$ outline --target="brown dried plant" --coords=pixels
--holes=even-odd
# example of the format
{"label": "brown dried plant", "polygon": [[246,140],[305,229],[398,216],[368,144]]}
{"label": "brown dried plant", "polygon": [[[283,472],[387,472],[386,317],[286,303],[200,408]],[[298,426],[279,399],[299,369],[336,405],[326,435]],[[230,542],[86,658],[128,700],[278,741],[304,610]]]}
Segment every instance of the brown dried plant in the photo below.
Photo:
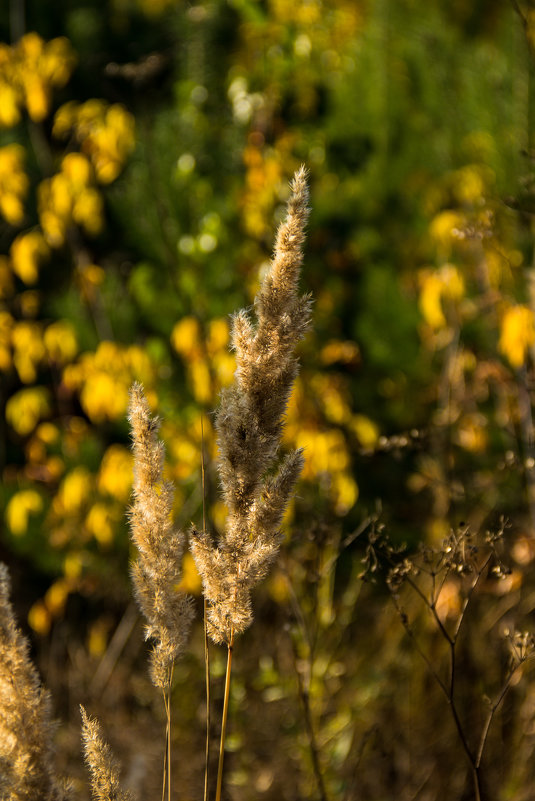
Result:
{"label": "brown dried plant", "polygon": [[225,642],[228,649],[216,793],[216,801],[221,799],[224,755],[234,637],[248,628],[252,620],[251,589],[266,573],[277,554],[282,540],[280,524],[303,465],[302,450],[292,451],[282,459],[274,471],[283,425],[283,417],[298,367],[295,348],[310,324],[310,297],[298,295],[298,285],[308,211],[307,170],[302,166],[293,177],[285,221],[279,227],[272,261],[255,300],[257,323],[255,327],[244,309],[235,315],[232,328],[232,342],[237,364],[233,386],[222,392],[216,419],[219,453],[218,468],[224,500],[228,510],[225,530],[215,543],[206,529],[191,528],[190,547],[202,581],[205,600],[205,626],[215,643]]}
{"label": "brown dried plant", "polygon": [[151,654],[151,677],[155,686],[162,689],[167,722],[163,790],[171,797],[171,689],[174,662],[185,649],[193,615],[192,599],[177,591],[181,576],[181,568],[185,539],[183,532],[175,528],[172,521],[174,492],[172,484],[163,479],[164,447],[157,435],[161,421],[152,417],[141,385],[136,383],[130,393],[129,416],[132,433],[134,456],[133,504],[130,510],[130,521],[132,538],[138,550],[138,558],[131,568],[136,599],[146,620],[146,637],[154,642]]}
{"label": "brown dried plant", "polygon": [[310,298],[298,295],[298,286],[305,227],[309,212],[306,171],[303,166],[294,176],[285,220],[278,231],[273,259],[255,300],[256,328],[244,309],[233,318],[232,341],[237,363],[234,385],[222,392],[216,420],[219,452],[218,469],[228,516],[225,530],[215,545],[209,532],[192,527],[190,547],[203,583],[204,594],[208,602],[208,625],[210,635],[215,642],[231,643],[235,635],[244,631],[252,621],[250,593],[253,586],[265,576],[278,551],[282,537],[279,527],[303,464],[303,456],[300,450],[292,451],[281,460],[275,473],[272,472],[280,442],[285,409],[298,369],[295,347],[310,324]]}
{"label": "brown dried plant", "polygon": [[[464,524],[452,530],[438,547],[421,545],[416,555],[407,557],[404,546],[394,547],[378,528],[370,537],[365,559],[366,573],[374,573],[381,563],[387,567],[386,583],[401,622],[416,651],[425,663],[430,674],[443,695],[472,778],[475,801],[483,801],[487,797],[483,786],[482,761],[490,729],[496,714],[522,665],[535,657],[535,639],[531,633],[505,630],[503,634],[509,647],[510,659],[497,691],[478,700],[484,704],[483,721],[478,732],[469,726],[463,714],[465,710],[458,694],[458,679],[462,672],[458,645],[461,632],[465,628],[469,609],[479,588],[485,581],[490,582],[506,578],[510,571],[502,560],[501,554],[506,523],[502,520],[497,530],[474,533]],[[431,655],[422,643],[415,625],[404,603],[412,594],[429,615],[447,650],[447,672],[441,671],[436,654]],[[455,586],[459,597],[459,608],[448,622],[441,609],[442,595],[449,582]]]}
{"label": "brown dried plant", "polygon": [[16,624],[10,600],[10,582],[7,567],[0,563],[0,798],[12,801],[27,801],[32,798],[38,801],[60,801],[69,797],[66,789],[57,779],[53,763],[52,738],[54,728],[49,694],[42,686],[36,669],[30,659],[28,642]]}
{"label": "brown dried plant", "polygon": [[151,675],[154,685],[165,690],[170,686],[173,663],[185,648],[193,614],[191,600],[176,589],[181,577],[181,566],[185,535],[173,527],[172,514],[174,491],[171,483],[163,480],[164,447],[157,437],[160,423],[158,419],[151,417],[149,407],[140,384],[135,384],[130,393],[129,418],[131,426],[135,461],[133,490],[134,500],[130,513],[132,539],[138,550],[138,558],[131,568],[136,599],[146,620],[146,636],[154,642],[151,658]]}
{"label": "brown dried plant", "polygon": [[103,739],[99,723],[94,719],[89,718],[82,706],[81,708],[82,722],[82,737],[86,762],[90,772],[92,793],[95,801],[131,801],[131,795],[121,790],[119,779],[119,766],[111,751],[110,747]]}

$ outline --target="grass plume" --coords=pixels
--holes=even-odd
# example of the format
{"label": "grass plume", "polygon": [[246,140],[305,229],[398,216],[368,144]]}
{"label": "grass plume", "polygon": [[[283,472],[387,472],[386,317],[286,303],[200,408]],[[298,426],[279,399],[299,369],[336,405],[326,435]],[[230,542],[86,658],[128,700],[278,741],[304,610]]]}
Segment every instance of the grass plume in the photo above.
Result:
{"label": "grass plume", "polygon": [[265,576],[278,551],[281,541],[280,524],[303,464],[303,453],[299,449],[286,455],[273,473],[283,425],[283,417],[298,367],[294,349],[310,324],[310,298],[298,294],[298,285],[306,223],[309,211],[306,171],[303,166],[293,177],[286,218],[278,231],[273,259],[255,301],[256,327],[244,309],[234,316],[231,343],[236,354],[237,367],[233,385],[222,392],[216,423],[219,451],[218,470],[228,514],[226,530],[215,545],[207,531],[191,530],[191,549],[203,583],[204,594],[208,602],[209,631],[213,641],[231,643],[235,634],[241,633],[250,625],[252,618],[250,594],[252,587]]}
{"label": "grass plume", "polygon": [[35,799],[42,801],[63,801],[68,795],[63,785],[57,780],[53,760],[52,740],[54,728],[49,694],[42,686],[36,669],[29,656],[29,643],[16,624],[10,600],[10,582],[7,567],[0,563],[0,798],[12,801],[27,801]]}
{"label": "grass plume", "polygon": [[131,796],[121,790],[119,779],[119,766],[111,751],[110,747],[103,739],[98,721],[89,717],[83,707],[81,707],[82,723],[82,737],[86,762],[90,772],[93,797],[96,801],[131,801]]}
{"label": "grass plume", "polygon": [[184,650],[192,620],[193,612],[189,598],[176,591],[181,575],[181,565],[184,546],[184,534],[173,527],[172,514],[174,492],[171,484],[163,480],[164,446],[158,439],[159,419],[151,417],[149,407],[140,384],[135,384],[130,393],[129,418],[131,426],[135,461],[133,494],[135,499],[130,511],[132,538],[138,550],[138,558],[132,568],[135,596],[146,620],[146,636],[155,642],[151,656],[151,675],[154,685],[163,689],[169,686],[172,668],[175,660]]}

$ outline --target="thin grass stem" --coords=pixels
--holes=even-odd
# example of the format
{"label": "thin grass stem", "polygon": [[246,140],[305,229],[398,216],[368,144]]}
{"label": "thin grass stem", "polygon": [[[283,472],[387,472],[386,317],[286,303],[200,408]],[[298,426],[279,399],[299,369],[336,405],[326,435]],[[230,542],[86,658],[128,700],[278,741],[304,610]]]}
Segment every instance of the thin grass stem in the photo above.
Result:
{"label": "thin grass stem", "polygon": [[[206,598],[205,596],[203,606],[204,655],[205,665],[205,682],[206,704],[206,730],[205,755],[204,801],[208,801],[209,777],[210,745],[211,733],[211,709],[210,686],[210,662],[207,619],[208,613],[208,607]],[[201,466],[202,500],[203,532],[206,532],[206,498],[204,450],[204,434],[203,417],[201,414]]]}
{"label": "thin grass stem", "polygon": [[224,699],[222,719],[219,757],[216,794],[215,801],[221,801],[225,742],[230,693],[230,688],[232,661],[234,633],[232,630],[228,646],[227,663],[225,683]]}

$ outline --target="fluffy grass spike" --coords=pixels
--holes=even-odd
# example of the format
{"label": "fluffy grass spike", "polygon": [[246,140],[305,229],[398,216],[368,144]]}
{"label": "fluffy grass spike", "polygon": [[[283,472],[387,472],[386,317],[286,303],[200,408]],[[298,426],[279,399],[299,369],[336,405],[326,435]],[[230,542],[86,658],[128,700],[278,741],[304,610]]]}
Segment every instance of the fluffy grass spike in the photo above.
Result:
{"label": "fluffy grass spike", "polygon": [[172,525],[172,512],[174,492],[171,484],[163,480],[164,446],[158,439],[159,419],[151,417],[149,407],[140,384],[135,384],[130,392],[129,420],[131,425],[134,455],[134,501],[130,511],[130,520],[132,539],[138,550],[138,558],[131,569],[136,599],[146,620],[146,636],[155,643],[151,655],[151,675],[154,685],[163,689],[169,687],[173,664],[185,648],[193,615],[191,600],[176,589],[181,577],[181,566],[185,535]]}
{"label": "fluffy grass spike", "polygon": [[306,170],[303,166],[294,176],[285,220],[278,230],[273,258],[255,301],[256,325],[244,310],[238,312],[233,319],[232,344],[236,354],[237,366],[233,385],[222,393],[216,420],[219,451],[218,467],[224,500],[229,510],[225,532],[215,545],[207,532],[192,528],[191,548],[209,605],[209,631],[213,641],[230,643],[235,635],[244,631],[252,621],[251,589],[265,575],[276,556],[281,542],[280,524],[303,465],[302,451],[293,451],[276,465],[283,424],[283,417],[298,369],[295,348],[310,324],[310,297],[299,295],[298,287],[306,222],[309,214]]}
{"label": "fluffy grass spike", "polygon": [[16,624],[10,600],[10,581],[7,567],[0,563],[0,798],[12,801],[28,801],[33,798],[42,801],[62,801],[68,797],[65,787],[57,780],[53,762],[52,738],[54,729],[49,695],[42,686],[36,670],[29,657],[29,643]]}
{"label": "fluffy grass spike", "polygon": [[94,719],[89,718],[83,707],[81,707],[82,723],[82,737],[86,762],[90,772],[93,797],[96,801],[131,801],[131,795],[121,790],[119,780],[119,765],[114,757],[108,744],[103,740],[99,723]]}

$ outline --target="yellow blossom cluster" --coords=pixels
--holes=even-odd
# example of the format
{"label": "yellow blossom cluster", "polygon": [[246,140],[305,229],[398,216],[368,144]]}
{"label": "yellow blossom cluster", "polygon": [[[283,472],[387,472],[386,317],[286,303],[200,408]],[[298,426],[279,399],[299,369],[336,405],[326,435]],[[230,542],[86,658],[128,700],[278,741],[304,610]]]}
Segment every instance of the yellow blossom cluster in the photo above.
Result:
{"label": "yellow blossom cluster", "polygon": [[272,216],[272,210],[277,201],[281,200],[281,191],[286,187],[282,176],[286,174],[285,163],[293,143],[293,138],[289,136],[281,137],[272,150],[265,151],[263,136],[255,132],[250,135],[248,144],[243,153],[243,158],[246,168],[245,189],[242,201],[245,228],[250,235],[258,239],[263,237],[272,229],[268,222]]}
{"label": "yellow blossom cluster", "polygon": [[104,184],[112,183],[119,174],[128,156],[133,150],[135,143],[135,125],[133,116],[120,104],[110,105],[103,100],[93,99],[81,104],[72,101],[62,106],[57,112],[54,119],[53,135],[61,139],[73,133],[83,152],[91,161],[98,182]]}
{"label": "yellow blossom cluster", "polygon": [[18,236],[13,240],[10,250],[12,271],[26,284],[35,284],[38,278],[39,266],[49,255],[49,248],[41,232],[37,230],[33,230]]}
{"label": "yellow blossom cluster", "polygon": [[[5,253],[0,256],[0,373],[10,373],[17,384],[6,399],[5,419],[24,453],[24,463],[16,472],[16,485],[5,505],[4,520],[12,537],[34,536],[37,528],[47,532],[49,547],[65,550],[64,576],[56,580],[44,597],[31,608],[28,622],[38,633],[46,634],[54,618],[61,615],[69,593],[76,590],[84,565],[91,561],[90,542],[105,550],[112,542],[123,516],[131,485],[131,457],[128,448],[113,443],[106,447],[98,471],[80,465],[84,447],[102,447],[93,437],[90,424],[123,418],[130,384],[137,379],[151,387],[155,374],[143,349],[103,341],[93,353],[85,353],[75,362],[79,349],[76,325],[65,319],[43,319],[39,313],[44,278],[40,273],[52,250],[68,243],[74,255],[74,283],[86,303],[93,304],[105,276],[101,267],[91,263],[69,234],[77,228],[92,237],[103,229],[103,195],[97,184],[109,184],[116,179],[135,143],[134,118],[121,106],[98,101],[63,106],[54,117],[53,136],[69,138],[68,152],[58,158],[55,171],[38,177],[40,162],[26,167],[30,156],[21,144],[3,140],[0,149],[0,221],[25,229],[9,233]],[[30,32],[12,46],[0,43],[0,128],[14,127],[25,117],[35,124],[44,121],[52,112],[52,92],[67,83],[76,59],[68,40],[60,38],[47,42]],[[58,395],[67,400],[69,391],[77,393],[90,423],[74,414],[56,418]],[[53,392],[50,387],[50,373],[57,377]],[[36,206],[38,219],[30,219]]]}
{"label": "yellow blossom cluster", "polygon": [[63,246],[68,229],[74,224],[81,226],[89,235],[95,235],[100,232],[103,222],[103,208],[102,197],[94,185],[93,170],[90,161],[81,153],[70,153],[62,160],[60,172],[41,182],[38,188],[38,211],[41,225],[46,241],[53,247]]}
{"label": "yellow blossom cluster", "polygon": [[420,309],[426,322],[434,329],[446,328],[447,320],[445,313],[445,306],[461,299],[465,293],[465,285],[463,277],[458,268],[452,264],[445,264],[437,270],[429,269],[420,271],[420,296],[419,301]]}
{"label": "yellow blossom cluster", "polygon": [[203,404],[214,403],[221,388],[231,383],[235,367],[235,358],[228,352],[229,330],[226,318],[218,318],[209,322],[204,337],[199,320],[192,316],[187,316],[176,322],[171,335],[171,343],[174,349],[182,358],[186,367],[188,381],[196,402]]}
{"label": "yellow blossom cluster", "polygon": [[22,109],[26,109],[31,120],[38,122],[44,120],[50,111],[51,95],[52,89],[64,86],[69,78],[75,63],[74,53],[67,39],[62,37],[46,42],[35,32],[26,33],[13,47],[0,42],[0,127],[12,127],[20,121]]}
{"label": "yellow blossom cluster", "polygon": [[59,320],[46,326],[42,323],[32,320],[15,320],[7,310],[0,313],[0,371],[7,371],[13,366],[17,371],[20,381],[24,384],[33,384],[37,378],[40,365],[53,363],[60,365],[66,364],[74,358],[78,349],[77,338],[72,324],[65,320]]}
{"label": "yellow blossom cluster", "polygon": [[92,422],[99,423],[124,417],[127,408],[129,388],[135,380],[140,380],[147,386],[154,384],[154,371],[150,358],[142,348],[137,346],[126,346],[110,341],[102,341],[94,352],[84,353],[76,363],[66,367],[63,374],[64,384],[68,389],[79,392],[81,406]]}
{"label": "yellow blossom cluster", "polygon": [[353,507],[358,497],[358,486],[353,475],[351,455],[354,437],[362,448],[373,449],[378,439],[378,427],[366,416],[353,413],[350,396],[342,378],[338,376],[319,373],[308,379],[314,390],[313,395],[321,407],[322,417],[318,419],[317,410],[311,407],[309,400],[310,394],[306,392],[302,377],[298,377],[289,404],[284,435],[286,441],[294,447],[304,448],[305,460],[302,478],[325,487],[336,514],[343,516]]}
{"label": "yellow blossom cluster", "polygon": [[535,343],[535,320],[533,310],[525,305],[518,304],[507,307],[501,321],[498,349],[508,360],[513,367],[517,369],[524,365],[528,351]]}
{"label": "yellow blossom cluster", "polygon": [[20,144],[11,144],[0,148],[0,213],[10,225],[17,225],[21,223],[24,217],[24,209],[23,202],[28,190],[29,180],[24,170],[25,150]]}

